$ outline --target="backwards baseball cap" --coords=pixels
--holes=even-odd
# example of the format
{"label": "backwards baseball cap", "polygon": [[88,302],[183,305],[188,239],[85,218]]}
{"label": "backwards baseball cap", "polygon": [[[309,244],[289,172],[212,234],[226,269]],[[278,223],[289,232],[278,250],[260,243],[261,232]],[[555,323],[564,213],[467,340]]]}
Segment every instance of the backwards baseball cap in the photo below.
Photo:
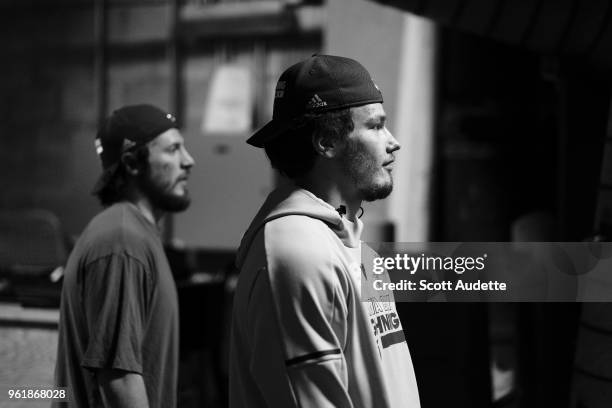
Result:
{"label": "backwards baseball cap", "polygon": [[96,151],[102,162],[103,173],[97,181],[93,191],[94,194],[102,190],[114,177],[120,165],[122,154],[129,150],[143,145],[152,140],[162,133],[169,129],[177,127],[175,116],[154,106],[145,104],[140,104],[123,107],[112,112],[110,116],[102,123],[96,137],[95,142]]}
{"label": "backwards baseball cap", "polygon": [[276,87],[273,111],[273,119],[256,132],[246,142],[257,147],[262,147],[270,141],[282,135],[292,128],[296,122],[303,114],[323,112],[375,103],[383,103],[382,94],[371,78],[367,70],[358,62],[350,58],[328,55],[315,55],[286,69],[279,79]]}

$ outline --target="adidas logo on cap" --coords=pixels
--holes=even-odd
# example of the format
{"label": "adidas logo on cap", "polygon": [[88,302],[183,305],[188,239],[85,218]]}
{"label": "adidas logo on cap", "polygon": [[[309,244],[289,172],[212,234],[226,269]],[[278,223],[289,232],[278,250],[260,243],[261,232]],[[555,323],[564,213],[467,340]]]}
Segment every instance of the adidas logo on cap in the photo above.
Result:
{"label": "adidas logo on cap", "polygon": [[369,73],[359,62],[349,58],[337,56],[316,54],[311,57],[297,63],[289,67],[281,74],[273,94],[275,96],[271,121],[261,128],[247,140],[248,144],[257,147],[263,147],[271,141],[289,134],[299,121],[294,121],[303,115],[326,111],[383,102],[382,95],[373,82]]}
{"label": "adidas logo on cap", "polygon": [[327,106],[327,103],[320,98],[316,93],[310,100],[307,105],[308,108],[311,109]]}

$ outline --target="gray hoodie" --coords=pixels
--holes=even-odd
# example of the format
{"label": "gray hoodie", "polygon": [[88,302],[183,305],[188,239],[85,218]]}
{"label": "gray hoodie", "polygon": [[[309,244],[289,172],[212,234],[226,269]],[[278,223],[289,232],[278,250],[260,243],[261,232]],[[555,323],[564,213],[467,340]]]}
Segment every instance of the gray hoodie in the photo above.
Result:
{"label": "gray hoodie", "polygon": [[[360,295],[361,263],[361,221],[351,222],[341,215],[330,205],[303,188],[290,187],[279,189],[271,193],[242,239],[237,259],[240,275],[235,295],[232,325],[230,363],[230,407],[280,407],[401,407],[416,408],[420,407],[416,381],[411,360],[391,292],[362,302]],[[365,256],[372,256],[372,250],[364,246]]]}

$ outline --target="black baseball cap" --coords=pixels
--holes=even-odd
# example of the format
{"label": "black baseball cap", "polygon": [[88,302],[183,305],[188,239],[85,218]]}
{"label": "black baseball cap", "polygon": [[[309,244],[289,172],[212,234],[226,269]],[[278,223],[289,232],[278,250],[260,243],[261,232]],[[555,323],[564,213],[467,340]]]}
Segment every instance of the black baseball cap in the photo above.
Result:
{"label": "black baseball cap", "polygon": [[95,194],[103,189],[114,177],[120,164],[122,154],[129,150],[145,144],[169,129],[177,127],[176,118],[172,115],[155,106],[146,104],[126,106],[116,110],[102,123],[96,136],[95,143],[96,151],[102,162],[103,172],[95,185],[93,192]]}
{"label": "black baseball cap", "polygon": [[300,118],[303,114],[323,112],[375,103],[383,103],[382,94],[366,69],[358,62],[349,58],[330,55],[315,55],[286,69],[278,80],[275,93],[273,112],[273,119],[265,125],[246,141],[255,147],[263,147],[268,142],[284,134],[294,126],[296,120]]}

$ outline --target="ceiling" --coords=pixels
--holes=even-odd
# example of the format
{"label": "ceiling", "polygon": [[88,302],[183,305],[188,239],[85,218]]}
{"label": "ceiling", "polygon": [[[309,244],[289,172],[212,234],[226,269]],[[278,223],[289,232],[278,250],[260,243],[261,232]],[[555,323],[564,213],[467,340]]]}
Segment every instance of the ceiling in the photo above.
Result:
{"label": "ceiling", "polygon": [[470,32],[546,54],[575,56],[594,64],[606,67],[612,67],[612,0],[373,0],[379,3],[395,7],[419,15],[430,18],[444,25]]}

